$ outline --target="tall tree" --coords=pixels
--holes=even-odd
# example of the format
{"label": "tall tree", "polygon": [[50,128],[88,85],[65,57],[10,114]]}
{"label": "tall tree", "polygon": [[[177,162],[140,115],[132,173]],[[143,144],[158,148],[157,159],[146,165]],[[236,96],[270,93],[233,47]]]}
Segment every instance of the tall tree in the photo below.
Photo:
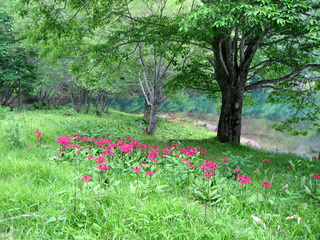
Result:
{"label": "tall tree", "polygon": [[[320,76],[307,74],[309,70],[318,71],[320,66],[318,56],[315,51],[319,48],[319,29],[320,24],[319,17],[319,1],[312,1],[298,0],[294,1],[284,0],[257,0],[251,1],[239,0],[235,1],[203,0],[190,12],[186,15],[181,25],[180,32],[184,33],[189,43],[197,45],[206,51],[203,56],[214,70],[214,78],[200,83],[194,82],[190,83],[200,88],[220,92],[222,96],[221,112],[218,127],[218,139],[222,142],[229,142],[240,143],[241,122],[244,93],[257,89],[266,88],[273,89],[279,96],[305,104],[300,106],[314,109],[307,114],[317,126],[319,107],[315,105],[312,93],[316,90],[315,85]],[[217,82],[217,86],[213,85],[213,81]],[[297,113],[294,120],[297,121]]]}
{"label": "tall tree", "polygon": [[36,78],[35,63],[35,59],[36,53],[32,48],[24,46],[17,40],[17,33],[14,28],[13,18],[8,14],[4,8],[0,7],[0,78],[0,93],[1,97],[0,102],[1,106],[9,106],[17,97],[20,109],[22,105],[22,95],[28,95],[31,91],[31,87]]}

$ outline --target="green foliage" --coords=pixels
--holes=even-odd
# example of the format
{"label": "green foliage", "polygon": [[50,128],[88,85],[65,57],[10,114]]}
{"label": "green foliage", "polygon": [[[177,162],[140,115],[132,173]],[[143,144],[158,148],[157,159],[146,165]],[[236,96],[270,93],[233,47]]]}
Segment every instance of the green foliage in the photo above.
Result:
{"label": "green foliage", "polygon": [[1,107],[0,105],[0,120],[5,119],[10,111],[10,108],[8,107]]}
{"label": "green foliage", "polygon": [[13,118],[7,121],[4,126],[5,126],[5,132],[4,136],[7,138],[7,142],[12,145],[12,146],[17,147],[21,146],[22,144],[21,138],[23,133],[22,130],[22,126],[20,122]]}
{"label": "green foliage", "polygon": [[[175,140],[187,129],[191,129],[198,139],[163,142],[161,135],[151,136],[143,135],[134,121],[142,117],[111,111],[108,115],[101,117],[78,114],[71,119],[59,113],[50,114],[36,112],[17,113],[15,121],[21,121],[22,145],[18,148],[0,144],[0,209],[0,238],[32,238],[39,233],[47,238],[62,238],[117,239],[131,237],[142,239],[193,239],[274,238],[282,238],[299,239],[304,236],[316,240],[319,236],[318,210],[319,206],[319,179],[312,178],[313,174],[320,171],[317,161],[286,154],[277,154],[229,144],[221,144],[214,140],[199,140],[205,131],[185,121],[160,121],[159,129],[169,128],[168,136]],[[82,149],[75,146],[58,152],[57,136],[80,133],[98,136],[106,131],[117,135],[103,135],[115,142],[123,138],[133,133],[126,133],[127,128],[133,132],[139,142],[159,146],[160,150],[177,142],[177,149],[171,148],[172,152],[163,158],[161,150],[157,162],[151,162],[147,156],[151,147],[147,151],[137,148],[132,153],[121,153],[118,147],[113,148],[115,155],[106,155],[107,163],[111,165],[109,171],[102,174],[96,167],[95,160],[87,160],[89,155],[96,157],[106,152],[92,141],[84,142],[72,137],[73,143],[83,145]],[[191,169],[183,161],[184,156],[174,157],[178,153],[182,154],[181,149],[189,146],[198,149],[208,150],[207,156],[199,153],[188,158],[197,168]],[[213,156],[219,168],[215,172],[215,179],[203,178],[203,172],[198,168],[204,160],[211,161]],[[241,173],[251,177],[252,183],[245,187],[236,181],[232,171],[234,167],[240,167]],[[34,134],[35,129],[40,129],[46,139],[46,147],[25,147],[37,141]],[[80,181],[81,176],[90,174],[92,178],[90,182]],[[266,189],[261,186],[263,181],[271,181],[271,188]],[[137,165],[143,168],[140,173],[136,173],[131,169]],[[228,157],[227,164],[221,163],[222,157]],[[155,174],[147,176],[145,172],[153,170]],[[140,163],[145,160],[150,161],[146,166]],[[270,163],[261,159],[269,159]],[[63,158],[53,157],[59,155]]]}

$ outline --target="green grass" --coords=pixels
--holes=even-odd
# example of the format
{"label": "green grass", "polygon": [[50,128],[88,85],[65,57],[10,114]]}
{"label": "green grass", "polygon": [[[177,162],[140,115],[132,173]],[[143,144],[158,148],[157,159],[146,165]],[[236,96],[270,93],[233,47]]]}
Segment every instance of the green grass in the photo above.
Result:
{"label": "green grass", "polygon": [[[190,121],[168,121],[160,119],[156,136],[144,135],[139,125],[143,115],[132,115],[114,111],[100,117],[77,114],[68,117],[62,113],[26,112],[9,115],[0,121],[0,239],[320,239],[320,207],[319,180],[311,178],[314,173],[320,174],[319,162],[289,154],[278,154],[231,144],[222,144],[216,141],[213,133],[197,126]],[[140,143],[160,146],[161,150],[169,144],[178,144],[178,149],[164,158],[157,157],[158,162],[153,162],[146,158],[149,153],[136,149],[131,153],[121,153],[115,148],[115,155],[106,157],[111,169],[102,176],[96,168],[96,163],[87,159],[89,155],[99,156],[102,150],[96,146],[89,149],[84,149],[78,154],[75,149],[66,150],[61,154],[56,138],[65,135],[71,136],[77,133],[88,136],[116,139],[135,136]],[[181,161],[185,156],[175,157],[179,150],[190,146],[208,151],[207,155],[198,154],[189,158],[196,168],[188,169]],[[220,169],[216,170],[214,179],[209,179],[209,193],[207,186],[207,181],[199,167],[204,160],[210,161],[213,156]],[[232,171],[235,167],[240,168],[242,174],[249,176],[252,182],[246,186],[238,183]],[[35,135],[36,130],[41,130],[44,143],[38,144]],[[84,182],[79,179],[86,174],[92,177],[91,182]],[[264,181],[271,181],[271,188],[266,189],[261,186]],[[137,165],[143,168],[142,172],[136,173],[131,169]],[[155,175],[146,176],[146,170],[155,170]],[[228,157],[227,165],[221,162],[222,157]],[[145,167],[139,163],[144,160],[150,161]],[[260,161],[267,158],[271,163]],[[62,154],[61,160],[55,157]],[[137,175],[140,179],[137,186]]]}

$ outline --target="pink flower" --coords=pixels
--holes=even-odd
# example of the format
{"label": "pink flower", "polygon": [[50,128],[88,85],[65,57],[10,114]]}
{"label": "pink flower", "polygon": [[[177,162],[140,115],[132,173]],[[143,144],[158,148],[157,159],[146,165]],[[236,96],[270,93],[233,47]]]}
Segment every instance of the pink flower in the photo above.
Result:
{"label": "pink flower", "polygon": [[197,154],[197,150],[194,148],[190,146],[188,147],[188,151],[187,155],[190,156],[195,156]]}
{"label": "pink flower", "polygon": [[157,150],[151,150],[151,152],[150,150],[147,158],[149,159],[153,159],[158,156],[158,154]]}
{"label": "pink flower", "polygon": [[134,149],[133,148],[130,144],[124,144],[126,145],[122,145],[120,148],[120,151],[124,153],[124,152],[131,153],[129,152],[133,152]]}
{"label": "pink flower", "polygon": [[149,162],[145,161],[142,161],[141,164],[143,165],[145,165]]}
{"label": "pink flower", "polygon": [[189,163],[190,163],[190,160],[189,159],[183,158],[182,162]]}
{"label": "pink flower", "polygon": [[96,158],[96,163],[98,164],[102,164],[106,162],[106,160],[104,156],[100,156]]}
{"label": "pink flower", "polygon": [[239,179],[239,183],[242,184],[246,184],[244,183],[251,184],[251,178],[247,176],[238,174],[237,178]]}
{"label": "pink flower", "polygon": [[314,174],[313,173],[312,178],[316,179],[320,179],[320,176],[318,174]]}
{"label": "pink flower", "polygon": [[203,161],[203,165],[200,166],[200,169],[203,170],[205,169],[210,170],[215,170],[219,169],[219,168],[214,161]]}
{"label": "pink flower", "polygon": [[195,168],[195,166],[191,164],[186,167],[188,168]]}
{"label": "pink flower", "polygon": [[138,173],[142,170],[140,167],[136,166],[137,167],[133,168],[133,172],[134,171]]}
{"label": "pink flower", "polygon": [[94,156],[88,156],[88,160],[94,160]]}
{"label": "pink flower", "polygon": [[207,155],[207,151],[200,148],[199,149],[199,150],[202,156],[203,155]]}
{"label": "pink flower", "polygon": [[146,175],[151,175],[156,173],[153,171],[148,171],[147,170]]}
{"label": "pink flower", "polygon": [[168,148],[164,148],[162,151],[163,155],[167,155],[170,154],[170,150]]}
{"label": "pink flower", "polygon": [[100,165],[96,167],[101,171],[108,171],[110,169],[110,165]]}
{"label": "pink flower", "polygon": [[168,149],[169,147],[170,149],[173,148],[177,149],[177,145],[179,144],[175,144],[173,145],[168,145]]}
{"label": "pink flower", "polygon": [[155,158],[151,159],[151,162],[155,162],[159,161]]}
{"label": "pink flower", "polygon": [[114,152],[111,150],[107,150],[105,153],[105,155],[114,155]]}
{"label": "pink flower", "polygon": [[56,158],[61,159],[63,157],[60,155],[58,156],[56,156]]}
{"label": "pink flower", "polygon": [[33,146],[32,145],[28,145],[28,147],[32,148]]}
{"label": "pink flower", "polygon": [[212,172],[206,171],[204,175],[206,177],[213,177],[214,173]]}
{"label": "pink flower", "polygon": [[59,143],[63,145],[66,145],[71,142],[72,142],[70,138],[70,137],[63,135],[65,136],[59,137],[55,140],[57,141],[55,142]]}
{"label": "pink flower", "polygon": [[91,177],[88,175],[84,176],[80,179],[83,181],[88,182],[91,180]]}
{"label": "pink flower", "polygon": [[41,139],[41,137],[43,133],[42,133],[38,130],[36,130],[35,133],[37,134],[34,136],[38,138]]}
{"label": "pink flower", "polygon": [[262,186],[268,188],[272,187],[271,186],[270,182],[263,182]]}
{"label": "pink flower", "polygon": [[290,167],[289,166],[285,167],[289,170],[290,170]]}
{"label": "pink flower", "polygon": [[260,161],[265,162],[267,162],[271,164],[271,161],[266,159],[260,159]]}
{"label": "pink flower", "polygon": [[239,172],[241,171],[237,168],[236,168],[232,171],[235,172]]}
{"label": "pink flower", "polygon": [[228,158],[227,157],[223,157],[222,163],[223,162],[225,165],[227,162]]}

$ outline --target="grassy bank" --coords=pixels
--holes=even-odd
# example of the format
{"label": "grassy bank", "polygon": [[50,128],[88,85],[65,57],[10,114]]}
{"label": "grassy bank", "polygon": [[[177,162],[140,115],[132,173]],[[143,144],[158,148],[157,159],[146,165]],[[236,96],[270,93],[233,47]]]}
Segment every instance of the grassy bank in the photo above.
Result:
{"label": "grassy bank", "polygon": [[320,174],[319,162],[289,154],[277,154],[230,144],[221,144],[213,139],[214,134],[198,126],[186,119],[159,119],[159,126],[156,136],[148,136],[142,133],[139,122],[143,123],[142,116],[110,111],[109,115],[91,116],[61,112],[51,113],[37,112],[11,113],[1,120],[0,153],[0,239],[320,239],[319,204],[320,198],[319,185],[320,181],[315,174]]}

